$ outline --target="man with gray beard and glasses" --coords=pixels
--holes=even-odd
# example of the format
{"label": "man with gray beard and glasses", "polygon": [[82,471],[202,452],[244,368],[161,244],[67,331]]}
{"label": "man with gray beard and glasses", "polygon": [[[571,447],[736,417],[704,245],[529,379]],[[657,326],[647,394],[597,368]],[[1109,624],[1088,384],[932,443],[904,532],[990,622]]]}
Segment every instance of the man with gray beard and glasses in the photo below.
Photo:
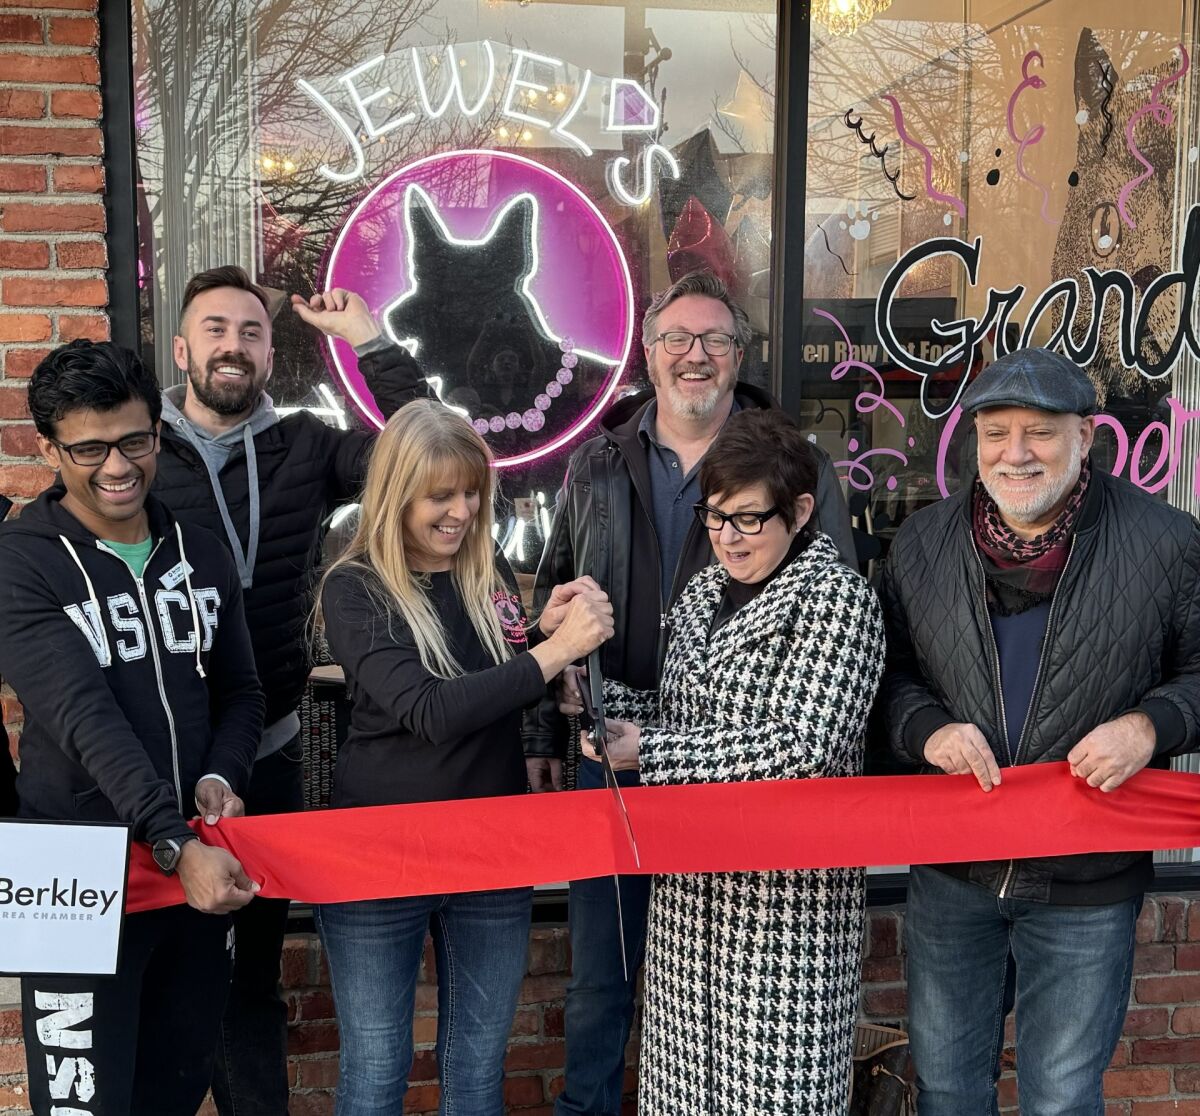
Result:
{"label": "man with gray beard and glasses", "polygon": [[[1003,770],[1013,765],[1063,761],[1092,794],[1110,793],[1145,766],[1167,767],[1169,757],[1197,749],[1200,704],[1200,522],[1091,464],[1097,395],[1085,374],[1065,357],[1041,348],[1003,356],[979,375],[960,400],[977,427],[979,476],[971,487],[908,518],[892,544],[881,583],[889,658],[879,701],[892,751],[923,771],[974,775],[983,793],[1003,794]],[[1121,1033],[1129,992],[1137,915],[1154,870],[1149,853],[1130,852],[912,867],[905,929],[911,1038],[922,1116],[998,1113],[996,1090],[1005,1017],[1015,1004],[1019,1102],[1024,1116],[1098,1116],[1104,1112],[1102,1077]]]}

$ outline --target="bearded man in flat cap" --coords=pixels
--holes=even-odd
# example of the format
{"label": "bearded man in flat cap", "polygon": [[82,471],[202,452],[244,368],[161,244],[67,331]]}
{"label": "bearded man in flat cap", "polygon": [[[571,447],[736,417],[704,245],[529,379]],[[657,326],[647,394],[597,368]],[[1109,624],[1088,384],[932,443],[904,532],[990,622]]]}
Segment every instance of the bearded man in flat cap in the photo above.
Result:
{"label": "bearded man in flat cap", "polygon": [[[1200,726],[1200,522],[1090,463],[1096,395],[1084,373],[1065,357],[1044,349],[1025,349],[998,359],[969,386],[960,402],[977,427],[979,475],[972,486],[908,518],[893,543],[882,581],[889,656],[881,697],[891,749],[901,760],[928,773],[972,774],[985,793],[1002,794],[1006,767],[1061,761],[1096,794],[1114,792],[1137,771],[1196,748]],[[1005,1018],[1015,1002],[1019,1101],[1023,1116],[1103,1116],[1102,1076],[1120,1036],[1128,1000],[1136,922],[1153,869],[1149,853],[1129,852],[912,867],[905,928],[911,1037],[921,1116],[997,1113],[996,1089]]]}

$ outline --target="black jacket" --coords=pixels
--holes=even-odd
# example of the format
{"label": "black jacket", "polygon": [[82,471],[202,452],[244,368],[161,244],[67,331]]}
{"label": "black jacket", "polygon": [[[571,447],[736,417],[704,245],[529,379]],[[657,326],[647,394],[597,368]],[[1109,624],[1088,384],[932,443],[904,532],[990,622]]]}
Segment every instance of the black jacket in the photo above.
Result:
{"label": "black jacket", "polygon": [[65,489],[55,485],[0,529],[0,669],[25,706],[17,790],[21,818],[129,822],[134,839],[152,841],[188,832],[184,817],[194,816],[194,783],[207,773],[223,776],[237,793],[244,791],[262,729],[264,702],[255,672],[236,569],[224,546],[210,532],[177,523],[153,496],[146,505],[155,546],[141,580],[60,504]]}
{"label": "black jacket", "polygon": [[[1091,729],[1137,708],[1153,720],[1159,747],[1153,765],[1166,767],[1169,756],[1196,749],[1200,718],[1200,522],[1097,468],[1083,506],[1069,557],[1052,602],[1035,689],[1014,760],[1018,764],[1061,761]],[[974,723],[990,743],[1001,767],[1009,762],[1004,743],[996,653],[985,598],[983,568],[970,530],[971,488],[916,513],[901,526],[888,556],[881,585],[889,657],[879,709],[892,751],[908,765],[922,764],[925,741],[945,723]],[[1143,891],[1152,875],[1151,857],[1143,852],[963,864],[946,870],[1007,896],[1062,903],[1112,903]]]}
{"label": "black jacket", "polygon": [[[315,569],[318,563],[322,523],[337,505],[357,497],[361,488],[375,431],[338,431],[303,411],[286,417],[254,437],[260,493],[260,534],[252,586],[245,590],[245,609],[260,680],[266,697],[266,721],[269,725],[299,708],[309,668],[305,633]],[[164,422],[154,493],[184,522],[204,526],[223,540],[226,534],[203,460],[185,437]],[[413,398],[431,397],[432,391],[406,350],[393,346],[361,358],[360,367],[385,416]],[[219,474],[230,514],[243,548],[248,544],[250,518],[247,463],[244,448],[236,446]]]}
{"label": "black jacket", "polygon": [[344,668],[353,704],[348,737],[339,750],[331,804],[338,807],[383,805],[524,793],[527,779],[521,744],[521,710],[541,697],[546,687],[538,661],[528,653],[523,610],[509,564],[498,554],[496,567],[507,588],[492,595],[513,657],[497,665],[476,635],[450,572],[430,574],[429,596],[443,625],[450,651],[465,673],[449,680],[433,675],[422,664],[412,631],[400,617],[384,613],[379,602],[381,588],[372,593],[366,580],[374,576],[353,567],[341,567],[328,578],[322,590],[323,617],[330,649]]}
{"label": "black jacket", "polygon": [[[675,570],[670,600],[662,601],[659,544],[652,517],[649,464],[637,430],[645,409],[655,397],[653,390],[620,400],[608,408],[601,420],[602,433],[582,444],[571,456],[556,506],[550,535],[537,572],[533,607],[540,612],[555,585],[589,574],[606,590],[613,603],[615,635],[600,649],[603,675],[639,690],[657,689],[665,644],[663,618],[690,578],[715,560],[707,533],[697,521],[692,524]],[[846,563],[857,569],[848,513],[831,460],[818,449],[821,460],[813,525],[831,536]],[[558,712],[552,692],[526,717],[525,748],[527,755],[563,755],[566,743],[566,721]],[[751,385],[738,383],[735,396],[743,409],[776,407],[771,395]]]}

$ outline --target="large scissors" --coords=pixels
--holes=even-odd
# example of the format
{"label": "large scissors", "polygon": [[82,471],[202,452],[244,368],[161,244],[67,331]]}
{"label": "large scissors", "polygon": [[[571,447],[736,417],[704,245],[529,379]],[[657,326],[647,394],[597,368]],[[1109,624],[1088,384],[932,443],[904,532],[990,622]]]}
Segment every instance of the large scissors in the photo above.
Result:
{"label": "large scissors", "polygon": [[[589,654],[587,661],[587,676],[585,684],[580,686],[584,708],[583,721],[588,730],[590,739],[601,760],[607,785],[611,791],[623,822],[636,865],[640,868],[640,856],[628,812],[608,752],[608,742],[603,703],[603,678],[600,668],[600,655],[597,649]],[[622,964],[626,981],[629,977],[625,945],[623,915],[618,873],[614,873]]]}

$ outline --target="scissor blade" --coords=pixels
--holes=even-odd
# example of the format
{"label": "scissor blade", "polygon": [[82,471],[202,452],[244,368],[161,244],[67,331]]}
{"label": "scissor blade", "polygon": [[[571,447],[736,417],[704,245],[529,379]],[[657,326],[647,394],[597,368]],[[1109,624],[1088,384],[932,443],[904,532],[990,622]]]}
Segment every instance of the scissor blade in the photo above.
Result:
{"label": "scissor blade", "polygon": [[618,932],[624,979],[628,984],[629,975],[626,952],[623,913],[620,886],[620,878],[618,874],[614,874],[613,878],[616,897],[616,909],[618,921]]}
{"label": "scissor blade", "polygon": [[613,794],[623,822],[636,865],[640,868],[640,856],[627,808],[623,800],[621,789],[612,766],[607,747],[598,748],[601,757],[607,782]]}

